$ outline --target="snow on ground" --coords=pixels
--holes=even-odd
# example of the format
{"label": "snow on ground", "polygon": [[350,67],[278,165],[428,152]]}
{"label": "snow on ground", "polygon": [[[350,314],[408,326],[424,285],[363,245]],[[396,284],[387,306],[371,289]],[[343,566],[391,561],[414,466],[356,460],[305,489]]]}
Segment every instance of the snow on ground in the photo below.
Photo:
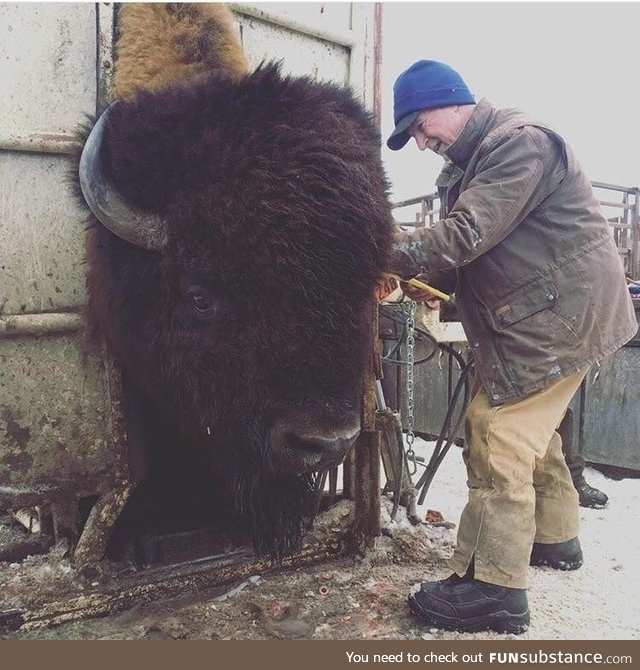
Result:
{"label": "snow on ground", "polygon": [[[530,568],[528,597],[531,614],[531,627],[520,639],[640,639],[640,532],[638,528],[638,511],[640,507],[640,479],[611,480],[595,469],[587,468],[585,474],[588,483],[604,491],[609,497],[609,505],[602,510],[580,508],[581,528],[580,539],[585,559],[584,565],[578,571],[564,572],[545,567]],[[440,466],[421,509],[422,519],[427,508],[439,510],[447,520],[457,524],[467,496],[466,473],[460,448],[453,446]],[[429,457],[434,444],[415,439],[414,450],[420,455]]]}

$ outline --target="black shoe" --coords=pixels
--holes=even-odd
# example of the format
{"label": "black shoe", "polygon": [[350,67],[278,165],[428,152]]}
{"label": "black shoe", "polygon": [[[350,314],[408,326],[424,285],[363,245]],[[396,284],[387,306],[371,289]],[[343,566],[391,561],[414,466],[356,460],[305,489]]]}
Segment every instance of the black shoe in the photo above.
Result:
{"label": "black shoe", "polygon": [[581,567],[583,563],[583,556],[578,538],[577,537],[561,543],[548,544],[538,543],[534,542],[530,560],[530,565],[535,566],[547,566],[555,569],[564,570],[575,570]]}
{"label": "black shoe", "polygon": [[608,496],[603,492],[591,486],[586,481],[576,487],[579,497],[579,505],[586,508],[604,509],[608,502]]}
{"label": "black shoe", "polygon": [[439,628],[464,632],[474,632],[491,629],[501,633],[520,634],[527,630],[530,619],[525,589],[515,589],[490,584],[466,577],[460,577],[452,575],[446,581],[421,583],[419,590],[409,596],[408,600],[411,610],[422,617],[429,623]]}

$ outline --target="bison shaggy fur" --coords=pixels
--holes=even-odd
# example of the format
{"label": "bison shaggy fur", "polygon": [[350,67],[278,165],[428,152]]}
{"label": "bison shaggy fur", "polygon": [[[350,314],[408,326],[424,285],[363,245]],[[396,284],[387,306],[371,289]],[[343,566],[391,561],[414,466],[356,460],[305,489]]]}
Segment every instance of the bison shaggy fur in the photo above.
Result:
{"label": "bison shaggy fur", "polygon": [[165,452],[169,461],[200,463],[192,479],[226,491],[249,521],[256,550],[277,559],[300,548],[302,535],[314,515],[318,472],[336,462],[312,453],[359,421],[362,379],[371,351],[374,288],[390,248],[392,225],[386,182],[379,154],[379,134],[371,117],[345,87],[282,75],[277,65],[267,63],[245,77],[213,72],[151,91],[141,89],[114,106],[109,114],[101,160],[113,187],[133,206],[160,216],[167,223],[168,243],[158,252],[126,242],[95,221],[89,237],[89,317],[94,330],[104,337],[148,413],[169,429],[157,432],[147,450]]}

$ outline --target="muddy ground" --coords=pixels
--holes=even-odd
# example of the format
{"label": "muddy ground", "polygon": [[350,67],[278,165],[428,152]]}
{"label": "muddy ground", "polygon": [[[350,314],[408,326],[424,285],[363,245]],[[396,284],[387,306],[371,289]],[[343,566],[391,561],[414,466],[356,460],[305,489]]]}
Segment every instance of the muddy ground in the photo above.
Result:
{"label": "muddy ground", "polygon": [[[103,618],[73,622],[46,629],[5,632],[4,639],[412,639],[500,639],[506,637],[489,631],[470,635],[433,629],[410,613],[405,600],[413,584],[421,580],[447,577],[446,558],[451,554],[455,541],[455,528],[429,525],[412,526],[402,514],[396,522],[389,519],[390,502],[383,500],[383,535],[365,556],[340,558],[315,566],[271,574],[253,575],[246,581],[185,597],[156,602]],[[612,501],[606,510],[581,510],[583,547],[586,558],[584,567],[574,572],[560,572],[545,568],[530,568],[529,600],[532,613],[532,626],[520,639],[636,639],[640,637],[640,584],[636,565],[640,547],[635,519],[640,496],[640,480],[611,481],[595,470],[588,472],[590,482],[608,491]],[[31,557],[19,564],[0,564],[1,609],[66,588],[79,588],[63,547],[55,547],[50,558]],[[457,522],[466,495],[463,466],[458,449],[447,457],[420,512],[424,517],[427,507],[439,509],[447,520]],[[349,520],[349,502],[336,505],[319,525],[334,526],[337,519]]]}
{"label": "muddy ground", "polygon": [[[420,638],[426,630],[408,613],[405,596],[419,575],[445,575],[444,558],[451,553],[455,537],[451,528],[422,525],[415,528],[404,518],[394,523],[390,519],[391,504],[385,501],[382,515],[385,535],[376,541],[376,546],[364,556],[339,558],[314,566],[249,577],[241,582],[194,595],[156,602],[113,616],[60,625],[51,629],[25,630],[5,634],[4,638],[45,639],[321,639]],[[47,557],[35,556],[18,563],[0,565],[0,581],[3,585],[2,610],[27,607],[47,597],[58,598],[64,593],[72,594],[90,590],[90,584],[76,575],[65,555],[65,546],[58,546]],[[352,520],[352,503],[342,501],[320,519],[319,526],[336,526],[336,520]]]}

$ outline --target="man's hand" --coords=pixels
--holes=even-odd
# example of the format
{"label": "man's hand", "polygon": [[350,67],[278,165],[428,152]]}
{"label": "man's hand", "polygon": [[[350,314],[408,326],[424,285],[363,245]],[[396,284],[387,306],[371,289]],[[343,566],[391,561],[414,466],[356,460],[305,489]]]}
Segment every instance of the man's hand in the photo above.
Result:
{"label": "man's hand", "polygon": [[[406,296],[417,302],[423,302],[429,309],[438,309],[441,299],[430,291],[426,289],[414,286],[407,282],[402,282],[401,287]],[[429,276],[425,275],[418,275],[416,279],[426,282]]]}
{"label": "man's hand", "polygon": [[409,253],[409,249],[416,247],[415,230],[411,232],[407,231],[400,227],[396,226],[393,237],[393,242],[387,270],[403,277],[413,277],[425,269],[415,261],[413,256]]}

